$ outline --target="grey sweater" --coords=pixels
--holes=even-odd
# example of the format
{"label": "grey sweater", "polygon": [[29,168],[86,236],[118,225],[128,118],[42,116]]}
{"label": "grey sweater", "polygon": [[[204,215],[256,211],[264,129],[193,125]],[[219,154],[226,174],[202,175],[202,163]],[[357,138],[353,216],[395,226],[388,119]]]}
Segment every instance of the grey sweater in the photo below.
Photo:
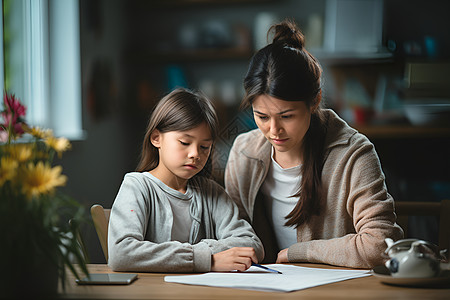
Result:
{"label": "grey sweater", "polygon": [[[211,270],[211,255],[235,247],[253,247],[259,260],[263,260],[264,252],[262,244],[247,221],[238,218],[238,209],[221,186],[213,181],[202,177],[194,177],[188,181],[186,194],[172,189],[147,172],[140,173],[133,172],[125,175],[124,179],[112,207],[109,224],[108,237],[109,266],[115,271],[154,272],[206,272]],[[167,198],[167,194],[177,198],[191,199],[190,213],[192,220],[190,231],[189,244],[171,240],[173,217],[171,206]]]}

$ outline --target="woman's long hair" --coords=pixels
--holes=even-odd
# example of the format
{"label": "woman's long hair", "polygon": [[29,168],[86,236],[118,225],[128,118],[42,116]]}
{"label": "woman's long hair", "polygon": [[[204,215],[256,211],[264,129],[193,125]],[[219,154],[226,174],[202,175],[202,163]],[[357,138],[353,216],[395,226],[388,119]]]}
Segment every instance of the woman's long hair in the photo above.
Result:
{"label": "woman's long hair", "polygon": [[[293,21],[286,20],[271,27],[268,34],[274,30],[273,42],[260,50],[252,57],[244,82],[246,94],[241,104],[241,108],[248,108],[259,95],[267,95],[287,101],[304,101],[308,108],[315,106],[321,99],[321,81],[322,69],[319,63],[304,47],[304,36]],[[297,193],[292,197],[300,197],[295,207],[286,217],[287,221],[285,225],[297,227],[308,220],[313,215],[318,215],[320,211],[320,202],[322,195],[321,175],[323,167],[325,130],[323,112],[320,104],[312,113],[310,126],[304,138],[303,153],[302,177]]]}
{"label": "woman's long hair", "polygon": [[[143,143],[140,159],[136,171],[141,172],[152,170],[158,166],[159,160],[159,154],[158,150],[151,142],[151,135],[156,128],[162,133],[173,131],[186,131],[194,128],[205,122],[210,129],[213,141],[216,139],[218,132],[218,119],[213,104],[206,96],[199,92],[195,92],[184,88],[177,88],[161,99],[154,109],[150,117]],[[204,169],[198,174],[211,176],[211,163],[210,159],[212,154],[211,152]]]}

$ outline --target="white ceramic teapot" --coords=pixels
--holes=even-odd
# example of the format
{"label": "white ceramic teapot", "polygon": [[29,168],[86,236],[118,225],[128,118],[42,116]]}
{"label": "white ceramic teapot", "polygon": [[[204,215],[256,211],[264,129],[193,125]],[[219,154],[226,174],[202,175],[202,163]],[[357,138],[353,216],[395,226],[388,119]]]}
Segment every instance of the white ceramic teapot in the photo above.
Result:
{"label": "white ceramic teapot", "polygon": [[390,258],[385,264],[393,277],[412,278],[426,278],[438,276],[440,271],[440,264],[439,255],[437,251],[437,247],[433,244],[426,241],[415,239],[405,239],[395,242],[390,238],[384,240],[388,246],[385,252],[387,253]]}

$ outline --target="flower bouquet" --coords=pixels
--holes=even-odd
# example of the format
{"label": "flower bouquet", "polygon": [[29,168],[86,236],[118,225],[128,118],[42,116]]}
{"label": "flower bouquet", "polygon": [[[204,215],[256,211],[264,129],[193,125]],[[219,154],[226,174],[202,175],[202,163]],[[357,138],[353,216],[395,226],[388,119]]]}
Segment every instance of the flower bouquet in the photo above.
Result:
{"label": "flower bouquet", "polygon": [[72,147],[67,139],[54,137],[51,130],[28,126],[25,121],[26,109],[15,96],[5,93],[3,99],[4,109],[0,111],[0,227],[3,231],[0,252],[2,273],[7,275],[6,281],[2,280],[0,286],[3,294],[11,298],[21,298],[32,295],[34,299],[42,296],[51,297],[56,295],[59,278],[64,288],[67,267],[78,279],[82,273],[87,275],[86,260],[82,245],[79,241],[78,228],[84,216],[84,210],[77,202],[60,192],[57,188],[64,185],[67,179],[59,165],[53,166],[53,160],[56,154],[60,159],[63,152]]}

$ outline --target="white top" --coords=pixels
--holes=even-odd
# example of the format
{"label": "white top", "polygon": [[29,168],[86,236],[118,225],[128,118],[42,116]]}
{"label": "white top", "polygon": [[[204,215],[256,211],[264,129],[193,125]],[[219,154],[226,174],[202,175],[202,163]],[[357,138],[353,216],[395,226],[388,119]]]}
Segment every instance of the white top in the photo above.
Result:
{"label": "white top", "polygon": [[192,219],[190,215],[190,208],[192,195],[190,193],[182,194],[180,191],[180,197],[178,197],[173,194],[167,194],[168,199],[172,210],[173,216],[172,235],[171,237],[173,241],[185,242],[189,242],[190,232],[192,224]]}
{"label": "white top", "polygon": [[298,201],[298,197],[290,197],[298,191],[301,178],[301,165],[290,168],[284,169],[273,159],[273,147],[272,149],[271,164],[270,164],[267,176],[262,186],[262,191],[265,195],[266,207],[272,219],[272,223],[277,241],[280,249],[284,249],[290,247],[292,244],[297,243],[297,233],[295,227],[288,227],[284,225],[288,219],[284,219],[294,208]]}

